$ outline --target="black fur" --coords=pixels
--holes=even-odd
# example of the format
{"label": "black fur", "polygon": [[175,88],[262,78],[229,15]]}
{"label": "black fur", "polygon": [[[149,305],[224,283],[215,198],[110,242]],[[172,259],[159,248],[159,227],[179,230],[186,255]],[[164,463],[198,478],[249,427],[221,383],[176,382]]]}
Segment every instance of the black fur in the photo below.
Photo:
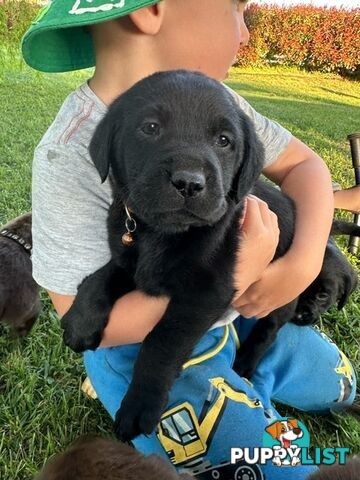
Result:
{"label": "black fur", "polygon": [[[24,336],[28,334],[39,315],[41,310],[40,295],[40,288],[35,282],[32,277],[32,267],[30,256],[20,244],[9,238],[0,235],[0,321],[9,325],[16,336]],[[0,231],[5,229],[12,233],[21,237],[26,243],[31,245],[32,241],[31,229],[32,223],[31,213],[27,213],[12,220],[1,228]]]}
{"label": "black fur", "polygon": [[[232,97],[221,84],[198,73],[177,71],[158,73],[141,81],[122,95],[111,105],[107,114],[97,128],[90,146],[90,153],[103,181],[110,172],[114,185],[114,201],[109,211],[108,227],[112,258],[109,263],[82,282],[73,305],[62,321],[65,343],[76,351],[97,348],[115,300],[136,287],[153,296],[167,295],[171,300],[162,319],[144,340],[135,365],[132,382],[116,416],[115,430],[118,437],[125,440],[154,430],[168,399],[168,392],[199,339],[225,313],[234,296],[233,277],[235,258],[239,240],[239,220],[242,214],[244,197],[254,188],[254,193],[264,199],[278,215],[281,233],[275,259],[284,254],[291,244],[295,221],[295,212],[292,201],[268,184],[256,183],[263,166],[263,149],[255,135],[251,121],[239,108]],[[247,341],[242,344],[235,366],[239,374],[250,376],[280,327],[295,315],[296,305],[296,300],[270,315],[255,326]],[[134,246],[125,247],[121,243],[126,218],[124,203],[128,206],[137,223]]]}

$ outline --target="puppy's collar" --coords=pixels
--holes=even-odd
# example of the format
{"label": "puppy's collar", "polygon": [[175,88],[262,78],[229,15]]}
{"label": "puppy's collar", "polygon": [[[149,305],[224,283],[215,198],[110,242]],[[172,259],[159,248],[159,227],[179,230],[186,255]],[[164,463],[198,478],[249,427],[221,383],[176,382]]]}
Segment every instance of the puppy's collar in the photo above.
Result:
{"label": "puppy's collar", "polygon": [[27,243],[22,237],[14,233],[7,229],[2,229],[4,230],[0,231],[0,235],[13,240],[25,249],[29,255],[31,255],[32,249],[32,248],[31,244]]}
{"label": "puppy's collar", "polygon": [[127,231],[123,234],[122,239],[122,244],[125,246],[131,246],[133,245],[135,241],[133,235],[133,234],[136,230],[137,226],[135,219],[131,216],[130,209],[124,203],[125,213],[126,211],[125,227]]}

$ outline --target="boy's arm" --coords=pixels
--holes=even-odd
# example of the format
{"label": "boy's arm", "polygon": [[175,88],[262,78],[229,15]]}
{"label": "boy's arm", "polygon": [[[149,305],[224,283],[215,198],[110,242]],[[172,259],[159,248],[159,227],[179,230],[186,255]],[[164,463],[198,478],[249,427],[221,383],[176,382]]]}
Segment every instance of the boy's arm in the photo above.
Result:
{"label": "boy's arm", "polygon": [[[162,317],[166,309],[169,300],[165,297],[150,297],[141,292],[136,290],[120,298],[115,304],[110,315],[108,324],[105,329],[100,347],[105,347],[142,342],[146,336],[154,327]],[[48,291],[51,300],[59,316],[62,317],[70,308],[76,296],[59,294],[54,292]]]}
{"label": "boy's arm", "polygon": [[292,138],[288,146],[274,163],[262,172],[270,179],[276,183],[295,201],[297,210],[296,230],[293,243],[287,254],[267,267],[260,279],[249,288],[241,297],[237,299],[233,306],[246,317],[257,316],[258,318],[266,316],[269,312],[289,302],[299,295],[316,277],[320,270],[333,216],[333,197],[331,180],[329,171],[322,159],[298,139]]}
{"label": "boy's arm", "polygon": [[[244,292],[262,273],[273,257],[278,243],[279,232],[276,214],[270,211],[266,203],[253,196],[249,196],[246,216],[241,227],[242,236],[241,249],[238,253],[237,260],[237,269],[241,273],[235,277],[235,286],[238,292]],[[108,323],[105,329],[100,347],[105,347],[142,342],[146,336],[162,318],[169,302],[168,297],[150,297],[140,291],[136,290],[120,298],[115,304],[110,314]],[[74,301],[75,295],[64,295],[47,290],[56,310],[60,317],[66,313]],[[262,245],[261,253],[257,251],[255,245]]]}

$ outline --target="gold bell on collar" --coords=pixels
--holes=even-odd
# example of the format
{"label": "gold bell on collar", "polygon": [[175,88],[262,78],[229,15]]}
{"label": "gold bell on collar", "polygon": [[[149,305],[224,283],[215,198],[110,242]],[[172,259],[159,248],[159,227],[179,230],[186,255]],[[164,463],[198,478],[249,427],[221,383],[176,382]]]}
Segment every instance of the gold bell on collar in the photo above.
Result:
{"label": "gold bell on collar", "polygon": [[131,233],[132,232],[127,232],[122,235],[122,244],[125,246],[129,246],[133,245],[134,241],[134,239]]}

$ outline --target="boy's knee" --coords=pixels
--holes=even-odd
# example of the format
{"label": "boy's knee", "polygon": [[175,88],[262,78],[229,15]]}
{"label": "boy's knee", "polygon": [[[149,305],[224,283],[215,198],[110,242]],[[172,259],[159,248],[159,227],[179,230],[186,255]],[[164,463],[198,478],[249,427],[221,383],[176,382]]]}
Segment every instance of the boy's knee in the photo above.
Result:
{"label": "boy's knee", "polygon": [[341,351],[341,365],[336,367],[335,370],[336,387],[334,390],[334,382],[332,388],[330,389],[332,398],[328,397],[328,401],[317,407],[309,409],[310,412],[321,414],[326,414],[332,412],[336,413],[348,409],[353,403],[355,399],[357,387],[357,382],[354,370],[350,362]]}
{"label": "boy's knee", "polygon": [[348,363],[348,367],[347,373],[343,374],[341,372],[341,377],[339,381],[339,396],[330,411],[337,412],[343,410],[351,406],[355,399],[357,387],[357,382],[355,373],[353,368],[348,359],[346,359]]}

